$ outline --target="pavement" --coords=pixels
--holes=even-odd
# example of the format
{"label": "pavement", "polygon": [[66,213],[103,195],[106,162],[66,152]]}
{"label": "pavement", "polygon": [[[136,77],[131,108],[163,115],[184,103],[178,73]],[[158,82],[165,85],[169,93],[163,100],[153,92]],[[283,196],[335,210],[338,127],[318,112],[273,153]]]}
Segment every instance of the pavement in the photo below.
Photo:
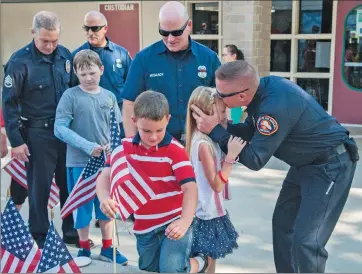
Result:
{"label": "pavement", "polygon": [[[235,165],[230,179],[232,200],[225,202],[233,223],[240,235],[238,240],[239,248],[225,258],[217,261],[216,273],[275,273],[272,245],[272,212],[284,178],[289,166],[273,157],[261,171],[251,171],[241,165]],[[352,273],[361,273],[362,267],[362,161],[359,161],[349,197],[339,221],[328,243],[326,248],[329,253],[329,258],[327,262],[326,272],[331,273],[347,272]],[[136,247],[136,241],[131,229],[127,227],[118,220],[117,227],[120,244],[118,248],[129,260],[129,265],[125,267],[117,266],[117,273],[139,272],[137,265],[138,257]],[[81,269],[82,273],[113,273],[113,264],[97,260],[96,255],[100,253],[101,243],[100,229],[94,227],[93,221],[90,232],[91,238],[97,246],[92,250],[94,258],[90,265]],[[9,185],[9,175],[1,173],[1,212],[6,204],[6,191]],[[360,153],[362,157],[362,128],[352,128],[351,132],[355,136],[360,149]],[[59,207],[55,211],[55,223],[57,230],[61,233],[60,224]],[[25,221],[28,217],[28,206],[26,202],[20,211]],[[69,251],[74,255],[78,252],[75,247],[69,246]],[[1,160],[2,165],[10,159],[6,158]],[[132,226],[128,222],[126,226]]]}

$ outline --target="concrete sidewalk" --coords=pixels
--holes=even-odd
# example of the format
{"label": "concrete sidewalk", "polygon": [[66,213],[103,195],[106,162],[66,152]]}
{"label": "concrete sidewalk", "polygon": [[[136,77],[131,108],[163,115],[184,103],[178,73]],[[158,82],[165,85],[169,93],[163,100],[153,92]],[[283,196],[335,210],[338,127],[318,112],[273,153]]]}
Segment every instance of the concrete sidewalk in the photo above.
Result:
{"label": "concrete sidewalk", "polygon": [[[225,258],[218,261],[216,269],[217,273],[275,273],[273,258],[272,241],[272,229],[271,224],[273,209],[283,181],[288,169],[287,165],[276,159],[272,158],[265,168],[257,172],[249,170],[241,165],[236,165],[230,178],[232,200],[225,202],[233,223],[240,236],[238,240],[239,248]],[[360,273],[362,269],[362,159],[358,164],[351,191],[342,215],[326,248],[329,253],[329,258],[327,262],[326,272],[333,273],[347,272],[352,273]],[[125,267],[117,266],[117,272],[138,272],[137,263],[138,257],[135,237],[129,233],[122,223],[118,220],[118,228],[120,243],[119,249],[129,260],[129,266]],[[92,264],[87,267],[81,269],[83,273],[113,273],[113,264],[93,260]],[[93,254],[99,254],[101,245],[101,238],[100,229],[94,227],[94,222],[92,222],[90,234],[97,247],[91,250]],[[9,178],[8,174],[1,174],[1,206],[3,211],[6,198],[6,191],[9,185]],[[57,230],[61,233],[60,224],[59,207],[55,212],[55,223]],[[28,214],[28,206],[27,201],[21,211],[22,216],[27,220]],[[356,136],[362,136],[362,129],[353,129],[352,131]],[[362,137],[357,139],[360,151],[362,157]],[[68,247],[73,256],[78,250],[74,247]],[[2,164],[9,159],[2,159]]]}

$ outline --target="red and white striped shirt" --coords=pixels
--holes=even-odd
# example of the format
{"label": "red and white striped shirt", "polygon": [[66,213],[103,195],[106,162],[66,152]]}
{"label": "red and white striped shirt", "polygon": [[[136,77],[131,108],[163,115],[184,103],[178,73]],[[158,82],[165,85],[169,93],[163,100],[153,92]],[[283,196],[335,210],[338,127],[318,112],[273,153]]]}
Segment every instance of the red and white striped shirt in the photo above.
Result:
{"label": "red and white striped shirt", "polygon": [[[134,160],[141,162],[143,172],[150,178],[153,183],[158,184],[157,189],[156,198],[152,199],[135,212],[134,232],[138,234],[146,233],[171,222],[181,217],[183,196],[181,185],[191,182],[195,182],[195,175],[189,158],[183,146],[167,132],[164,139],[158,146],[147,149],[141,143],[140,137],[138,134],[133,138],[122,139],[123,144],[129,148],[130,154]],[[106,164],[109,164],[109,158],[108,160]]]}

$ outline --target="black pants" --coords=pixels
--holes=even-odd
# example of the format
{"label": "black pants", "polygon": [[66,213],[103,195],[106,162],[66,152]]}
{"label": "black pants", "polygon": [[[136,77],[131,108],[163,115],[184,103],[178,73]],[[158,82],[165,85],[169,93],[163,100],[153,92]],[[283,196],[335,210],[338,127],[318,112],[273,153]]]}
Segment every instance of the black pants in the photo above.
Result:
{"label": "black pants", "polygon": [[27,189],[22,186],[13,179],[11,179],[10,190],[10,195],[15,205],[23,205],[23,204],[28,196],[28,192]]}
{"label": "black pants", "polygon": [[[47,205],[53,176],[55,172],[55,181],[60,190],[60,205],[62,207],[68,197],[66,170],[66,145],[54,136],[53,128],[25,128],[26,141],[30,154],[29,161],[26,165],[27,171],[27,178],[29,197],[29,228],[33,236],[38,235],[46,235],[49,227],[48,209]],[[63,234],[73,229],[74,225],[72,214],[63,220],[62,227]]]}
{"label": "black pants", "polygon": [[277,201],[273,216],[273,240],[274,256],[276,271],[280,273],[290,273],[294,272],[309,273],[319,273],[324,272],[328,254],[325,247],[341,214],[348,196],[356,168],[356,162],[352,162],[349,153],[348,152],[337,155],[326,163],[313,165],[312,164],[301,167],[291,167],[284,182]]}

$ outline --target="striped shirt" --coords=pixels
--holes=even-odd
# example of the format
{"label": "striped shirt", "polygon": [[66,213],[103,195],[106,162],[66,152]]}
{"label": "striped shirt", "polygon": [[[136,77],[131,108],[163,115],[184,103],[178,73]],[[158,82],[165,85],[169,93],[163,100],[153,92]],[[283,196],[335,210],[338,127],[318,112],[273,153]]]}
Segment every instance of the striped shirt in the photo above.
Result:
{"label": "striped shirt", "polygon": [[[156,184],[160,184],[156,198],[151,200],[135,212],[134,232],[138,234],[146,233],[180,218],[182,210],[183,193],[180,185],[190,182],[195,182],[195,175],[189,158],[183,146],[168,133],[166,133],[165,137],[159,145],[148,149],[141,144],[139,133],[133,138],[122,139],[123,143],[133,157],[134,160],[142,162],[142,168],[145,174],[148,175],[152,182]],[[106,164],[109,164],[109,158]]]}

